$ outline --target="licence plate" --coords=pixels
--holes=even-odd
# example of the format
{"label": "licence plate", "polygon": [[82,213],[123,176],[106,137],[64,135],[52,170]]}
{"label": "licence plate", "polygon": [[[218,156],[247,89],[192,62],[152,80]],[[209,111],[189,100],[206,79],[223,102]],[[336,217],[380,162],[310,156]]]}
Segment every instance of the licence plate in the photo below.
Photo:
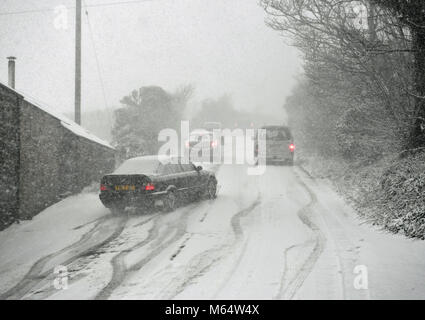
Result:
{"label": "licence plate", "polygon": [[269,152],[272,154],[284,154],[287,149],[288,151],[289,142],[287,145],[285,141],[268,141],[267,144],[267,152]]}
{"label": "licence plate", "polygon": [[137,188],[133,185],[117,185],[119,186],[115,186],[115,191],[135,191],[136,189]]}
{"label": "licence plate", "polygon": [[273,147],[269,148],[269,150],[267,150],[268,153],[273,156],[278,156],[283,155],[283,153],[281,149],[281,148],[276,147]]}

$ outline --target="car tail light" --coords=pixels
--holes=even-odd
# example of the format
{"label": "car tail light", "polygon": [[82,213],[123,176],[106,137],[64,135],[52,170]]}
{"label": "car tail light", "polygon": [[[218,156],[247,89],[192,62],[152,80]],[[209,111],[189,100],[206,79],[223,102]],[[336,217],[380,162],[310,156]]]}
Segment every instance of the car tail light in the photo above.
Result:
{"label": "car tail light", "polygon": [[293,152],[295,149],[295,145],[291,143],[289,146],[290,151]]}
{"label": "car tail light", "polygon": [[108,189],[106,185],[102,184],[100,186],[100,191],[107,191]]}
{"label": "car tail light", "polygon": [[152,184],[150,183],[146,185],[145,188],[146,191],[151,191],[155,190],[155,186]]}

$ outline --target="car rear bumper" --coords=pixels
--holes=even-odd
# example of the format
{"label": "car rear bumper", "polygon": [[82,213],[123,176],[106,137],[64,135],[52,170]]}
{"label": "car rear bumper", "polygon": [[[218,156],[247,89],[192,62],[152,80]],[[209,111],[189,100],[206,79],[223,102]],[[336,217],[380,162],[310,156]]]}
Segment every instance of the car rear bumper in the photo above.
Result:
{"label": "car rear bumper", "polygon": [[99,197],[104,206],[108,208],[119,207],[146,207],[153,206],[157,200],[161,200],[166,193],[165,191],[163,192],[157,192],[149,194],[134,194],[130,193],[126,194],[112,193],[100,193]]}
{"label": "car rear bumper", "polygon": [[289,153],[285,154],[267,154],[266,157],[261,157],[264,159],[268,161],[284,161],[293,160],[294,158],[294,153]]}

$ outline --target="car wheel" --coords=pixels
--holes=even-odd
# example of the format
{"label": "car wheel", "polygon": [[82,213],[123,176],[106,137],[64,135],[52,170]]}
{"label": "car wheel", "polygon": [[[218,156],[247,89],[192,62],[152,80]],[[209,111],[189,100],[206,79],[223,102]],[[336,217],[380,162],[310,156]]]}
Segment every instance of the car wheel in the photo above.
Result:
{"label": "car wheel", "polygon": [[217,182],[214,180],[212,179],[208,181],[207,187],[206,194],[209,199],[215,199],[217,194]]}
{"label": "car wheel", "polygon": [[171,191],[167,193],[163,200],[163,208],[164,212],[171,212],[176,208],[177,202],[177,198],[175,194],[175,192]]}

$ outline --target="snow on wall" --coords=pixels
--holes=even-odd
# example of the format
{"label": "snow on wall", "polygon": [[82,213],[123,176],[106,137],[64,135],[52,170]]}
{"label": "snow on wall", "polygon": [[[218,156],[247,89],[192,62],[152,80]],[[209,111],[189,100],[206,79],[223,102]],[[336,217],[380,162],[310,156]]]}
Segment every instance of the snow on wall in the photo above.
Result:
{"label": "snow on wall", "polygon": [[[0,84],[0,120],[2,149],[7,151],[2,151],[2,163],[1,172],[6,173],[6,179],[0,180],[3,191],[8,187],[11,191],[11,195],[15,194],[17,206],[13,207],[1,206],[6,209],[0,212],[0,230],[14,220],[30,218],[66,195],[80,192],[84,187],[95,181],[100,181],[101,176],[107,173],[112,172],[115,166],[115,150],[106,142],[91,134],[80,126],[65,117],[35,103],[29,101],[20,94],[10,88]],[[0,205],[7,203],[13,203],[11,199],[1,196]]]}
{"label": "snow on wall", "polygon": [[88,131],[74,122],[70,121],[61,121],[61,125],[67,129],[71,132],[79,136],[97,143],[109,148],[114,149],[110,144],[103,140],[92,134]]}

